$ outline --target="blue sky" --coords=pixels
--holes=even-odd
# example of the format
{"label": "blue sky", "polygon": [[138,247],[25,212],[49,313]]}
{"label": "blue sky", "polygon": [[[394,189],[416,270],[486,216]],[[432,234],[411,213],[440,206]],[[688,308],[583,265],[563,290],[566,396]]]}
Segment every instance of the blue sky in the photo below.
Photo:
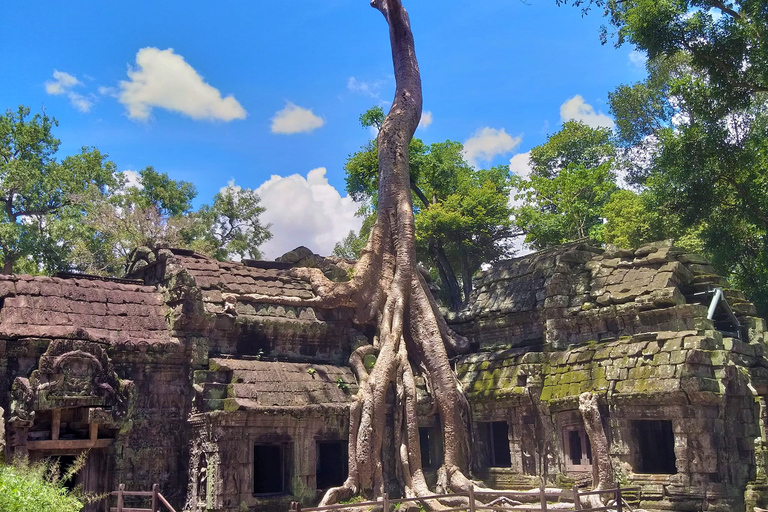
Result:
{"label": "blue sky", "polygon": [[[0,108],[7,109],[23,104],[57,117],[62,156],[75,152],[83,145],[99,147],[122,170],[136,171],[150,165],[176,179],[192,181],[198,188],[197,204],[205,203],[226,183],[260,190],[275,237],[264,248],[270,258],[302,243],[323,254],[360,221],[353,216],[356,208],[344,191],[344,161],[372,135],[358,125],[358,115],[376,103],[387,109],[394,86],[387,28],[383,17],[362,0],[204,2],[195,0],[104,2],[80,0],[33,2],[0,3]],[[513,170],[525,172],[525,153],[556,131],[564,118],[577,118],[596,125],[609,125],[607,94],[619,84],[641,80],[645,74],[641,59],[627,47],[602,46],[598,41],[599,11],[582,18],[579,9],[556,6],[554,0],[445,0],[438,2],[407,0],[423,78],[425,122],[416,134],[428,143],[451,139],[467,143],[468,158],[480,166],[512,163]]]}

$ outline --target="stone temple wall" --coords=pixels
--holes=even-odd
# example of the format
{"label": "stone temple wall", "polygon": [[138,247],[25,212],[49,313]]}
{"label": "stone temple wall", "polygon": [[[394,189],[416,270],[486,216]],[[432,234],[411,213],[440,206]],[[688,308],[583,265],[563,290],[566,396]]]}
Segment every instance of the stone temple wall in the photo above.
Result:
{"label": "stone temple wall", "polygon": [[[478,276],[473,300],[465,310],[448,318],[452,326],[470,338],[480,351],[456,359],[456,371],[471,403],[475,425],[503,420],[509,425],[510,466],[500,469],[476,463],[476,473],[495,485],[514,486],[530,475],[546,473],[551,481],[563,483],[590,479],[590,464],[576,464],[571,452],[587,450],[586,441],[574,448],[585,435],[577,401],[582,392],[596,393],[599,397],[614,468],[622,485],[640,485],[642,490],[633,497],[635,503],[650,510],[738,510],[744,507],[745,488],[750,490],[747,502],[764,504],[764,458],[766,339],[765,323],[738,291],[725,288],[726,303],[718,304],[714,319],[707,318],[713,288],[727,285],[700,257],[684,253],[668,243],[656,243],[633,252],[614,249],[606,251],[577,244],[507,262]],[[537,350],[527,345],[532,326],[521,333],[511,322],[523,314],[538,318],[542,336]],[[642,460],[660,456],[647,446],[644,436],[658,439],[657,447],[669,458],[655,466]],[[542,281],[541,295],[532,301],[533,291],[516,283],[529,283],[536,275]]]}
{"label": "stone temple wall", "polygon": [[[282,262],[219,262],[185,250],[137,251],[128,280],[71,275],[55,277],[0,276],[0,407],[4,415],[6,456],[69,457],[90,449],[89,465],[78,483],[94,492],[108,492],[124,482],[129,490],[149,490],[154,482],[179,510],[199,511],[284,510],[288,501],[315,502],[321,491],[344,477],[349,402],[358,388],[347,361],[351,351],[372,334],[353,323],[351,310],[292,306],[277,297],[314,297],[311,287],[290,272],[292,266],[311,265],[340,281],[347,277],[343,267],[298,249]],[[642,487],[630,500],[648,510],[735,510],[768,505],[766,433],[768,382],[766,325],[751,305],[701,258],[661,241],[633,251],[595,247],[579,242],[505,262],[477,275],[471,299],[464,310],[446,315],[449,324],[471,341],[472,352],[453,357],[455,371],[471,405],[472,475],[499,489],[538,487],[541,474],[552,485],[590,484],[591,448],[577,404],[581,392],[597,394],[614,469],[621,484]],[[440,426],[425,380],[417,375],[419,425],[428,481],[433,481],[443,453]],[[719,287],[724,292],[709,320],[709,307]],[[90,505],[88,512],[105,511],[108,503]]]}

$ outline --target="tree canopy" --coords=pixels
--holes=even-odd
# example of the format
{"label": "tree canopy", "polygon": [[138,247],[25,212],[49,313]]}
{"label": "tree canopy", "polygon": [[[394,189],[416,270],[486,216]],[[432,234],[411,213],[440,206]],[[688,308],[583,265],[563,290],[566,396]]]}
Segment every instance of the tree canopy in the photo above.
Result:
{"label": "tree canopy", "polygon": [[261,224],[259,217],[264,210],[255,191],[231,185],[214,196],[212,204],[192,209],[197,192],[193,183],[174,180],[150,166],[138,172],[137,182],[131,182],[126,173],[119,173],[107,156],[94,148],[83,148],[80,153],[56,160],[60,142],[52,133],[57,121],[44,113],[31,116],[28,108],[23,106],[0,117],[0,201],[3,207],[0,216],[0,251],[4,272],[53,273],[60,271],[79,271],[107,275],[121,275],[132,251],[139,246],[157,247],[161,245],[193,249],[220,259],[260,258],[258,246],[271,237],[268,227]]}
{"label": "tree canopy", "polygon": [[[416,137],[409,143],[410,177],[410,188],[415,197],[414,206],[417,248],[420,261],[438,274],[446,302],[453,309],[459,308],[471,292],[471,277],[482,263],[492,262],[509,254],[508,239],[513,235],[508,204],[511,187],[511,178],[508,167],[502,166],[491,169],[474,169],[464,160],[462,143],[449,140],[428,145]],[[371,215],[377,208],[378,173],[377,142],[373,140],[349,157],[345,166],[347,191],[354,199],[367,205],[362,214]],[[359,117],[363,127],[380,127],[384,112],[378,107],[373,107]],[[367,233],[362,230],[360,236],[347,237],[336,254],[349,254],[344,247],[361,249]]]}

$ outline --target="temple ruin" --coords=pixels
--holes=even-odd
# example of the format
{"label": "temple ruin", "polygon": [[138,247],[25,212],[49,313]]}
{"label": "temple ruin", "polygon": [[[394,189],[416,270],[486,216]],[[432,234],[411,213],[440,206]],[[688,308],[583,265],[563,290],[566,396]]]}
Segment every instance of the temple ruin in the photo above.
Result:
{"label": "temple ruin", "polygon": [[[289,501],[316,503],[323,489],[338,485],[347,477],[348,402],[358,386],[347,361],[352,350],[370,339],[371,331],[353,324],[352,311],[283,305],[269,299],[276,296],[313,297],[311,286],[291,274],[292,266],[320,266],[332,279],[346,279],[344,266],[298,249],[280,261],[222,262],[185,250],[138,251],[126,280],[70,274],[54,277],[0,276],[0,407],[4,408],[5,456],[58,457],[61,465],[88,449],[88,464],[78,479],[87,491],[107,492],[123,483],[131,490],[149,490],[154,482],[177,508],[192,511],[288,510]],[[584,391],[597,394],[616,481],[639,488],[632,501],[646,510],[735,511],[768,505],[766,466],[768,369],[766,325],[749,302],[699,256],[679,250],[668,240],[631,251],[579,242],[503,262],[475,276],[475,289],[466,308],[446,317],[452,328],[472,341],[472,352],[453,356],[453,365],[471,406],[472,476],[492,487],[505,489],[538,487],[543,478],[550,486],[569,486],[592,479],[592,451],[577,401]],[[433,484],[441,460],[442,438],[428,382],[418,379],[422,462]],[[89,505],[91,511],[108,510],[105,502]],[[397,482],[389,482],[391,493],[398,494]]]}

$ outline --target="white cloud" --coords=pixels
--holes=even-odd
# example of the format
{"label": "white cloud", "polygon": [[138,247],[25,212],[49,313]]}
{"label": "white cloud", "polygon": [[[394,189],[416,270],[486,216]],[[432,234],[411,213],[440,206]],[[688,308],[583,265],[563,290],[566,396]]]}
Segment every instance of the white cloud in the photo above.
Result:
{"label": "white cloud", "polygon": [[90,112],[90,111],[94,104],[94,101],[88,97],[79,94],[71,91],[68,95],[71,105],[79,111],[85,113]]}
{"label": "white cloud", "polygon": [[595,110],[590,104],[586,103],[583,97],[578,94],[567,100],[561,105],[560,110],[561,121],[575,120],[580,121],[593,128],[603,127],[614,128],[614,121],[607,115]]}
{"label": "white cloud", "polygon": [[287,102],[285,108],[277,112],[272,119],[271,132],[278,134],[292,134],[305,132],[307,133],[319,128],[325,124],[324,120],[320,117],[314,114],[311,109],[306,109],[296,105],[291,102]]}
{"label": "white cloud", "polygon": [[45,85],[45,89],[48,94],[55,95],[66,95],[73,107],[79,111],[85,113],[89,112],[94,104],[92,95],[86,96],[73,91],[75,87],[84,85],[75,76],[65,72],[54,70],[53,75],[53,80],[46,81]]}
{"label": "white cloud", "polygon": [[357,80],[355,77],[350,77],[347,82],[347,88],[349,91],[357,94],[366,95],[376,99],[379,99],[380,94],[383,83],[382,81],[369,82]]}
{"label": "white cloud", "polygon": [[148,120],[154,107],[181,113],[195,119],[230,121],[245,118],[247,113],[237,100],[231,94],[223,99],[219,90],[206,83],[193,67],[188,64],[181,55],[176,54],[173,49],[161,50],[151,47],[139,49],[136,56],[136,68],[129,68],[128,73],[129,80],[120,82],[119,100],[126,108],[131,119]]}
{"label": "white cloud", "polygon": [[628,58],[631,64],[638,68],[644,69],[647,61],[647,57],[644,53],[634,50],[628,54]]}
{"label": "white cloud", "polygon": [[426,111],[422,113],[421,119],[419,123],[419,128],[425,129],[427,128],[432,124],[433,120],[433,115],[431,111]]}
{"label": "white cloud", "polygon": [[530,162],[530,151],[528,152],[515,154],[509,161],[509,168],[512,173],[521,178],[526,179],[530,176],[532,169]]}
{"label": "white cloud", "polygon": [[140,174],[136,171],[130,170],[121,171],[126,180],[126,187],[132,187],[140,189],[143,189],[143,185],[141,182],[141,178]]}
{"label": "white cloud", "polygon": [[522,136],[513,137],[506,133],[504,128],[496,129],[488,127],[484,127],[475,132],[475,134],[464,142],[464,156],[471,165],[477,166],[479,160],[490,161],[495,157],[510,152],[522,142]]}
{"label": "white cloud", "polygon": [[328,183],[326,176],[327,168],[321,167],[309,171],[306,178],[298,174],[285,177],[274,175],[255,190],[261,199],[261,205],[266,209],[261,217],[263,222],[272,224],[271,230],[274,236],[262,246],[266,258],[275,258],[301,245],[307,246],[316,253],[323,255],[330,255],[336,242],[342,240],[351,230],[358,231],[363,219],[355,215],[360,206],[348,196],[342,197],[338,191]]}
{"label": "white cloud", "polygon": [[82,85],[82,83],[74,76],[68,73],[54,70],[53,75],[53,80],[45,82],[45,88],[47,93],[53,95],[60,95],[68,92],[77,85]]}

